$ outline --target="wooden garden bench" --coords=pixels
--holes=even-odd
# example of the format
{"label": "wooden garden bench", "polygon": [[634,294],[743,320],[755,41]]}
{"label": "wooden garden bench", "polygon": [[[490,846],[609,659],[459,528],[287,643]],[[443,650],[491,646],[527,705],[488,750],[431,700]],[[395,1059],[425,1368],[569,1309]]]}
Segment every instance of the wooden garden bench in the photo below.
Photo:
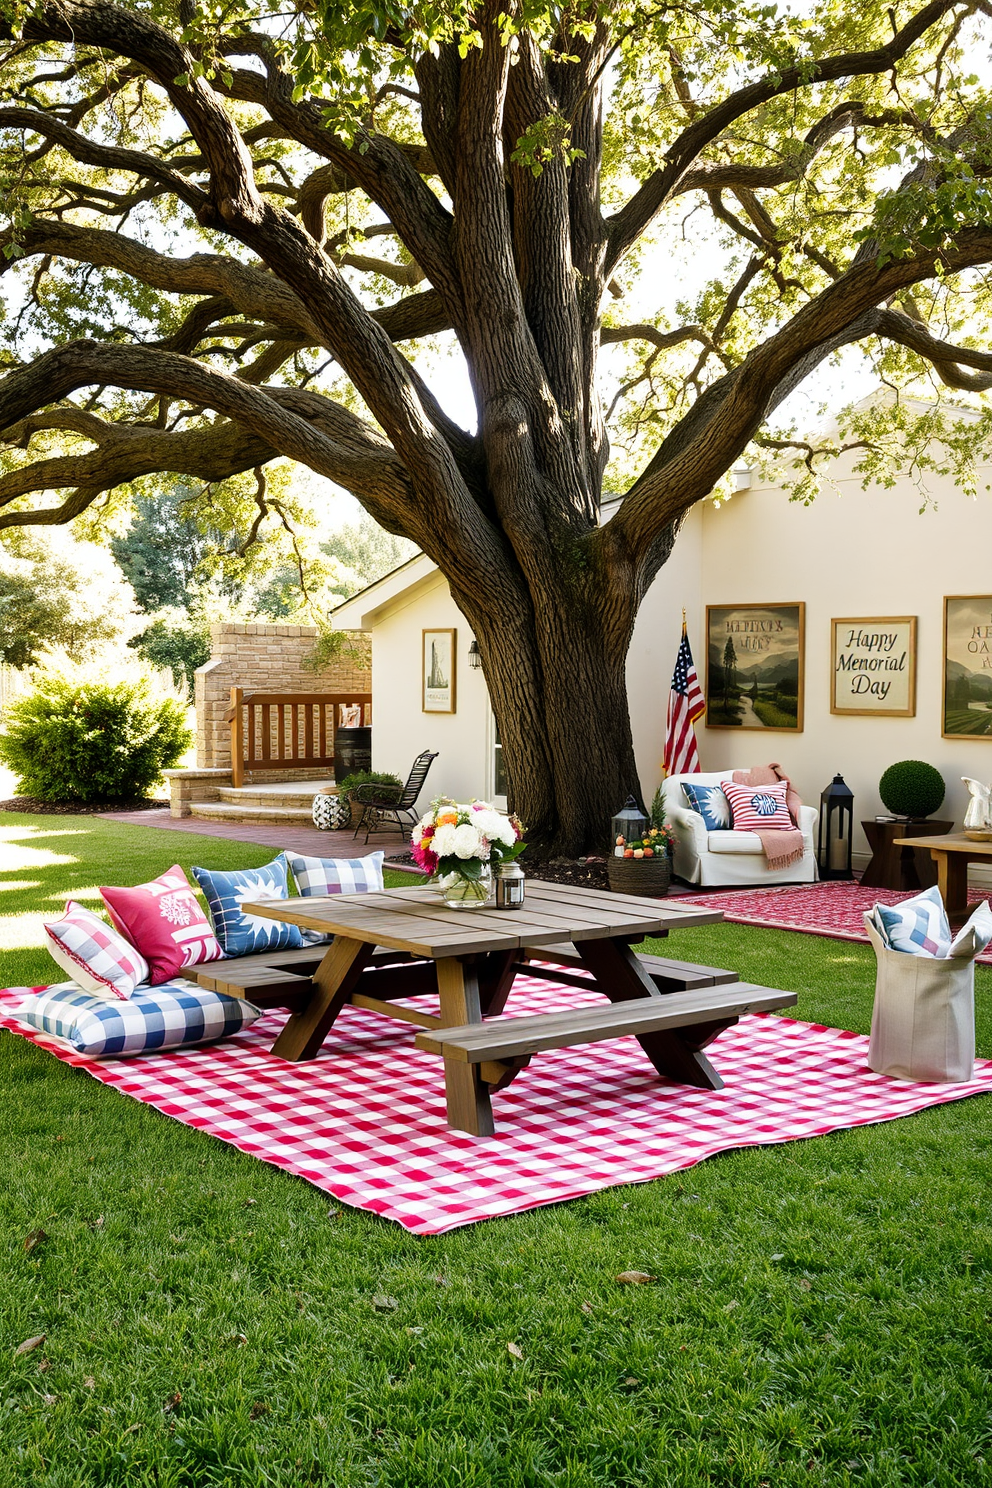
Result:
{"label": "wooden garden bench", "polygon": [[[582,1007],[552,1014],[504,1018],[418,1033],[415,1047],[444,1056],[448,1125],[480,1136],[493,1134],[490,1094],[507,1086],[536,1053],[634,1035],[658,1070],[679,1083],[717,1091],[724,1083],[701,1050],[742,1015],[795,1005],[797,994],[738,981],[708,988],[629,1001]],[[471,1067],[471,1081],[465,1080],[466,1066]]]}
{"label": "wooden garden bench", "polygon": [[[644,968],[659,991],[666,993],[695,990],[709,986],[735,983],[738,979],[734,971],[635,952],[637,959]],[[534,973],[546,979],[579,986],[588,985],[588,976],[581,978],[557,968],[585,969],[585,964],[576,947],[571,942],[547,946],[525,948],[520,960],[532,960],[551,964],[554,969],[546,971],[544,967]]]}

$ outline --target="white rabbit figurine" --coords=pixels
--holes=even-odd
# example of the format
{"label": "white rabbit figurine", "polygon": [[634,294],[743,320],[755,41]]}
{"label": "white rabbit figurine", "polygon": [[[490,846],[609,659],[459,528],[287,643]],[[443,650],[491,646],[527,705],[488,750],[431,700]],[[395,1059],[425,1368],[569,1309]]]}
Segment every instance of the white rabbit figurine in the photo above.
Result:
{"label": "white rabbit figurine", "polygon": [[992,784],[984,784],[970,777],[962,777],[963,782],[967,785],[971,798],[965,813],[963,825],[965,829],[980,829],[992,827]]}

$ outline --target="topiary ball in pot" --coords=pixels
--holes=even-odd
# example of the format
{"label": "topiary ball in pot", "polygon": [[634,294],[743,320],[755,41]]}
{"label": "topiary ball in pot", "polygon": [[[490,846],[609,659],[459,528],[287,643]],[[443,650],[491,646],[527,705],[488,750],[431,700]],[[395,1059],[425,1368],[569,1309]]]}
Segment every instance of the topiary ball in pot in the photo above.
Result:
{"label": "topiary ball in pot", "polygon": [[879,783],[879,794],[885,807],[895,815],[916,820],[923,820],[938,810],[945,796],[945,783],[938,770],[927,762],[916,760],[907,760],[892,765],[883,774]]}

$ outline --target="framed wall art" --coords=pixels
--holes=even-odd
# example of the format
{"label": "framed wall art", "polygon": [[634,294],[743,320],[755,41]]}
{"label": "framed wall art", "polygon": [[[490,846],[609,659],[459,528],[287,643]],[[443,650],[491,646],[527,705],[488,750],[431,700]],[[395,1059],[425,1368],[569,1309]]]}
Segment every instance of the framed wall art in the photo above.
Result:
{"label": "framed wall art", "polygon": [[916,711],[916,642],[917,616],[864,618],[836,618],[831,620],[831,713],[864,716],[914,716]]}
{"label": "framed wall art", "polygon": [[456,629],[423,629],[422,634],[422,711],[429,713],[454,713],[456,709]]}
{"label": "framed wall art", "polygon": [[944,613],[942,735],[949,738],[992,738],[992,595],[944,597]]}
{"label": "framed wall art", "polygon": [[708,727],[779,730],[799,733],[803,728],[804,649],[805,604],[801,602],[787,604],[706,606],[706,723]]}

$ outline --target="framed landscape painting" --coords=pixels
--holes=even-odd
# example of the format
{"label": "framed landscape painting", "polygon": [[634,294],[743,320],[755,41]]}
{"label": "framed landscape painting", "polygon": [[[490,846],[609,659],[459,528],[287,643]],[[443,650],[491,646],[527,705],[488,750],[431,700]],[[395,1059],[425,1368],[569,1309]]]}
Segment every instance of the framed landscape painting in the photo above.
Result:
{"label": "framed landscape painting", "polygon": [[423,629],[422,637],[422,711],[430,713],[454,713],[456,709],[455,673],[456,661],[455,641],[457,632],[453,629]]}
{"label": "framed landscape painting", "polygon": [[831,619],[831,713],[866,716],[914,716],[916,709],[916,639],[917,617],[896,617]]}
{"label": "framed landscape painting", "polygon": [[706,606],[706,720],[707,727],[803,731],[804,644],[805,605],[801,602],[789,604]]}
{"label": "framed landscape painting", "polygon": [[951,738],[992,738],[992,595],[944,597],[944,662],[942,735]]}

